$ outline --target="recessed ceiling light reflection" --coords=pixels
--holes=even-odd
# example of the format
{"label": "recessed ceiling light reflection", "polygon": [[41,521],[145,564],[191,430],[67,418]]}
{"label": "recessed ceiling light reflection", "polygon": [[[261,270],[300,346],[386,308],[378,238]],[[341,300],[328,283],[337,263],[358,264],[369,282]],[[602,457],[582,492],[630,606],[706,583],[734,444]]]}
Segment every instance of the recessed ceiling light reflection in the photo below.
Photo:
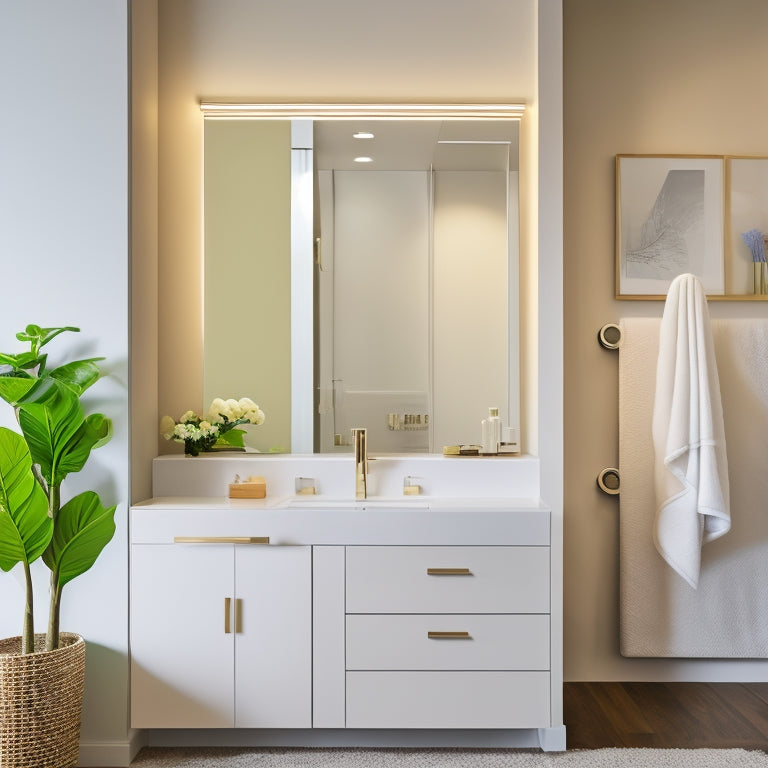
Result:
{"label": "recessed ceiling light reflection", "polygon": [[368,163],[373,162],[373,158],[368,156],[361,156],[354,158],[354,161],[360,163]]}
{"label": "recessed ceiling light reflection", "polygon": [[357,139],[374,139],[374,134],[370,132],[366,131],[359,131],[355,133],[354,132],[353,137]]}

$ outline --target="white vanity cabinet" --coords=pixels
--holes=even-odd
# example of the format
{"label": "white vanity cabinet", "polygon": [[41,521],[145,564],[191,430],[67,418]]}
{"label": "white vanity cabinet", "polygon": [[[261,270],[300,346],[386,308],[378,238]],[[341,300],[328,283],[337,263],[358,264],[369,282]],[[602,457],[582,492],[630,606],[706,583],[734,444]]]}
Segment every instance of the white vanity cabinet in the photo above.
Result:
{"label": "white vanity cabinet", "polygon": [[[420,730],[433,744],[438,734],[476,733],[474,745],[490,743],[486,738],[510,738],[503,744],[564,749],[564,728],[552,717],[559,709],[560,686],[556,650],[549,511],[535,503],[520,508],[459,506],[455,508],[343,509],[253,507],[220,501],[156,500],[131,509],[131,607],[132,727],[159,729],[237,729],[264,744],[269,730],[294,729],[291,743],[396,744]],[[215,538],[268,536],[271,544],[217,543]]]}
{"label": "white vanity cabinet", "polygon": [[[131,597],[132,727],[173,728],[311,728],[311,548],[307,546],[276,546],[258,542],[236,543],[209,536],[193,537],[177,536],[173,542],[132,545]],[[247,542],[251,537],[235,537]]]}

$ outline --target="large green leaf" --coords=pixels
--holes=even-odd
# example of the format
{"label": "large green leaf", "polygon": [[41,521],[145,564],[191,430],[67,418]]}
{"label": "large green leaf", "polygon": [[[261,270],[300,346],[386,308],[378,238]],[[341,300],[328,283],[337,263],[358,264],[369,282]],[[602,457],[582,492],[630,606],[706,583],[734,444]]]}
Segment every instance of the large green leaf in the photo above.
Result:
{"label": "large green leaf", "polygon": [[38,379],[32,377],[6,376],[0,376],[0,397],[5,401],[14,407],[29,395],[38,384]]}
{"label": "large green leaf", "polygon": [[19,422],[29,447],[33,461],[39,465],[42,474],[49,486],[60,484],[63,477],[59,475],[59,465],[66,456],[70,442],[83,425],[85,419],[77,394],[65,387],[59,387],[55,393],[41,402],[24,403],[19,410]]}
{"label": "large green leaf", "polygon": [[61,366],[47,372],[47,375],[59,381],[75,391],[79,395],[98,380],[102,374],[96,363],[104,358],[93,358],[72,362]]}
{"label": "large green leaf", "polygon": [[34,478],[30,453],[22,436],[4,427],[0,427],[0,568],[6,572],[19,562],[30,563],[39,557],[49,544],[53,531],[53,521],[47,516],[47,500],[44,492]]}
{"label": "large green leaf", "polygon": [[114,518],[116,507],[104,508],[98,495],[92,491],[86,491],[75,497],[62,506],[57,517],[53,538],[43,556],[45,563],[54,573],[58,571],[58,586],[61,587],[90,568],[113,536],[116,528]]}
{"label": "large green leaf", "polygon": [[101,414],[91,414],[86,418],[78,429],[61,449],[59,458],[55,473],[60,482],[68,473],[81,471],[92,450],[105,444],[112,436],[112,421]]}

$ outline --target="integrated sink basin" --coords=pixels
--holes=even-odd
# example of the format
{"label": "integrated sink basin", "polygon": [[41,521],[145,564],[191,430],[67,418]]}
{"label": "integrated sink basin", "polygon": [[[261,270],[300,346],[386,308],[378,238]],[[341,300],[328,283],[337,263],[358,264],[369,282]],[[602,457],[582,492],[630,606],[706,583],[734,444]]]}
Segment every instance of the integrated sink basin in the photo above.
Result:
{"label": "integrated sink basin", "polygon": [[425,500],[397,497],[374,497],[363,499],[337,498],[307,495],[309,496],[298,496],[288,499],[281,507],[287,509],[352,509],[361,510],[375,508],[384,509],[388,508],[397,509],[429,509],[429,503]]}

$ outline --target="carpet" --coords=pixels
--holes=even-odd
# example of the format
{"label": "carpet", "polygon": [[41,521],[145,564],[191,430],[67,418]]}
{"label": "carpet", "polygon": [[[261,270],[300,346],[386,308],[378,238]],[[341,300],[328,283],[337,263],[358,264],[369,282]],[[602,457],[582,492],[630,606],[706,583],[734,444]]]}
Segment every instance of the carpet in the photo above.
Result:
{"label": "carpet", "polygon": [[332,768],[482,768],[768,768],[768,755],[764,752],[739,749],[606,749],[545,753],[538,751],[494,749],[411,749],[245,748],[144,748],[131,765],[131,768]]}

